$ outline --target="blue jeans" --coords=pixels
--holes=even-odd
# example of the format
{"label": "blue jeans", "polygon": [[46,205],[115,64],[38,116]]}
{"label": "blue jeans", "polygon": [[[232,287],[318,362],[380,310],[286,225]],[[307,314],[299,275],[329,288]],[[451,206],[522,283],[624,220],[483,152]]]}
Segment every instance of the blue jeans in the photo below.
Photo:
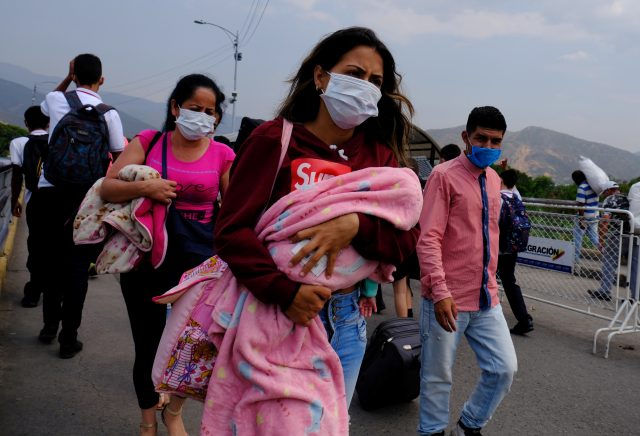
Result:
{"label": "blue jeans", "polygon": [[611,289],[613,284],[617,281],[616,278],[618,268],[619,248],[619,239],[614,235],[604,235],[604,246],[602,254],[602,259],[601,280],[599,292],[603,294],[611,295]]}
{"label": "blue jeans", "polygon": [[452,333],[445,331],[437,322],[434,311],[434,305],[431,300],[423,299],[421,318],[421,340],[422,346],[421,359],[420,412],[418,434],[427,435],[445,430],[449,421],[449,401],[452,382],[452,373],[457,347],[462,336],[466,336],[468,342],[475,354],[479,366],[482,372],[478,383],[468,400],[464,404],[460,419],[463,424],[470,428],[481,428],[487,423],[510,388],[517,369],[516,355],[507,324],[500,305],[483,311],[465,312],[458,312],[457,331]]}
{"label": "blue jeans", "polygon": [[[599,243],[598,230],[598,221],[588,221],[580,218],[576,218],[576,222],[574,228],[573,234],[574,238],[574,245],[575,251],[574,258],[574,262],[578,263],[580,257],[583,239],[585,232],[591,241],[594,246],[598,247]],[[583,226],[587,226],[585,228],[581,228],[580,224],[581,220],[583,222]]]}
{"label": "blue jeans", "polygon": [[366,320],[359,314],[358,299],[360,292],[358,288],[349,294],[333,294],[320,312],[320,317],[327,332],[330,344],[336,352],[340,360],[344,374],[347,405],[347,409],[352,399],[360,368],[364,356],[366,345]]}

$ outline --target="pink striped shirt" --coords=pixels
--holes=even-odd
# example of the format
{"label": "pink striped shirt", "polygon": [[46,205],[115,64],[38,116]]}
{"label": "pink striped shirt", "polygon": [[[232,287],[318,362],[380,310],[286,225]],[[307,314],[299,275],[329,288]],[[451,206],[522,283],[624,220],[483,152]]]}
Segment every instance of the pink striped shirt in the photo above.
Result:
{"label": "pink striped shirt", "polygon": [[[420,221],[421,233],[417,246],[417,252],[420,263],[421,275],[422,295],[435,303],[452,296],[459,311],[479,311],[483,271],[482,198],[478,177],[484,171],[471,163],[464,154],[457,158],[435,167],[428,180],[424,192],[424,203]],[[486,188],[488,197],[490,258],[488,267],[489,277],[487,285],[491,298],[491,308],[498,303],[496,274],[499,244],[499,231],[498,222],[501,204],[500,187],[500,178],[492,168],[486,168]]]}

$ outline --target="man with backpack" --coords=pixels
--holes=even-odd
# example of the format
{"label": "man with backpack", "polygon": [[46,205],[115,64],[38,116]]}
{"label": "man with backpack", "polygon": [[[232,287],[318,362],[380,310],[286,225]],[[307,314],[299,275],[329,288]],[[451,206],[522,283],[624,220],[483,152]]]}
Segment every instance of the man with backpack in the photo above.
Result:
{"label": "man with backpack", "polygon": [[533,330],[533,321],[527,310],[520,287],[516,284],[515,270],[518,252],[526,251],[531,224],[519,194],[515,187],[517,180],[516,170],[508,169],[499,174],[502,180],[501,191],[502,204],[499,222],[500,234],[500,248],[497,271],[512,311],[517,321],[516,325],[510,329],[511,334],[523,335]]}
{"label": "man with backpack", "polygon": [[517,361],[514,347],[498,296],[496,276],[499,248],[500,178],[491,167],[500,157],[502,141],[506,130],[506,121],[498,109],[488,106],[473,109],[469,115],[466,128],[461,135],[466,147],[466,154],[436,166],[428,179],[424,192],[425,201],[420,219],[421,232],[416,249],[420,265],[422,290],[420,415],[418,430],[419,435],[443,435],[449,423],[449,400],[453,380],[452,374],[457,348],[461,338],[465,336],[476,357],[481,373],[479,382],[464,406],[452,436],[479,435],[509,390],[517,368]]}
{"label": "man with backpack", "polygon": [[42,263],[42,259],[38,258],[38,252],[39,244],[32,234],[34,227],[33,213],[29,212],[29,202],[32,192],[36,191],[41,170],[42,162],[42,153],[47,148],[49,118],[42,113],[39,106],[31,106],[24,112],[24,119],[25,125],[29,131],[29,136],[16,138],[10,142],[9,148],[12,167],[11,202],[12,214],[16,217],[21,217],[23,210],[23,206],[19,200],[19,197],[24,180],[26,186],[24,201],[27,211],[26,217],[29,234],[27,241],[28,256],[27,261],[27,268],[30,274],[30,279],[24,286],[24,295],[21,301],[22,306],[28,308],[36,307],[46,283],[46,278],[36,270]]}
{"label": "man with backpack", "polygon": [[[83,344],[77,340],[77,331],[80,325],[88,284],[88,270],[90,262],[97,255],[93,246],[74,246],[72,228],[75,215],[87,191],[96,180],[106,174],[111,151],[114,161],[125,146],[122,126],[118,113],[103,103],[97,92],[104,81],[100,59],[93,54],[81,54],[70,63],[68,75],[55,90],[47,95],[41,105],[42,112],[50,117],[49,143],[37,191],[32,198],[34,214],[38,222],[38,239],[48,250],[46,264],[48,286],[44,293],[43,304],[44,325],[39,335],[39,340],[44,343],[50,343],[58,336],[61,358],[70,358],[82,350]],[[65,92],[73,80],[77,90]]]}

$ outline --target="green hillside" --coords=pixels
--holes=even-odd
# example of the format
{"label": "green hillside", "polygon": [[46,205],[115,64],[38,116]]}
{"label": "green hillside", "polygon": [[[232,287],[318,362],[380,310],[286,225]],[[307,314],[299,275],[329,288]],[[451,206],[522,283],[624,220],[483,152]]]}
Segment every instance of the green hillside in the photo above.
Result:
{"label": "green hillside", "polygon": [[28,131],[23,128],[1,122],[0,123],[0,156],[5,157],[9,157],[9,144],[12,139],[19,137],[28,135]]}

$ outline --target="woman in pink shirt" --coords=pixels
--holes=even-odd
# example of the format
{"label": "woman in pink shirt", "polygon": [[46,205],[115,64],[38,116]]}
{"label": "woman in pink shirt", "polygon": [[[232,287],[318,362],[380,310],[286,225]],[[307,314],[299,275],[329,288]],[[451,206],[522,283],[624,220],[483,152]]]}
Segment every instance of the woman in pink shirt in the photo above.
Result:
{"label": "woman in pink shirt", "polygon": [[[171,205],[167,216],[168,250],[163,264],[156,271],[146,262],[135,271],[121,275],[121,286],[131,325],[135,346],[135,361],[133,371],[133,380],[142,416],[141,434],[152,435],[157,433],[156,408],[160,400],[153,386],[151,374],[154,357],[165,325],[166,308],[151,301],[152,297],[159,295],[177,284],[182,273],[213,255],[213,229],[218,194],[224,195],[228,185],[230,167],[235,155],[229,147],[208,138],[222,114],[222,106],[225,96],[211,79],[204,75],[194,74],[181,78],[168,100],[166,121],[162,132],[142,131],[131,142],[109,171],[101,189],[101,196],[108,202],[123,202],[143,196]],[[183,398],[174,397],[162,408],[162,419],[171,435],[186,434],[181,415]],[[145,164],[159,170],[163,178],[137,182],[127,182],[116,179],[118,172],[128,164]]]}

